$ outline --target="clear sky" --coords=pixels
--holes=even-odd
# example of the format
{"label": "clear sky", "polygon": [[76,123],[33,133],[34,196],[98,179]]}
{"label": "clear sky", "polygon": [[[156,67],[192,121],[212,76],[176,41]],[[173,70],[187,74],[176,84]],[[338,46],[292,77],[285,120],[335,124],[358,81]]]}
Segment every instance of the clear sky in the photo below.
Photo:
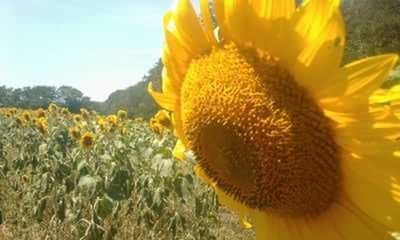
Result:
{"label": "clear sky", "polygon": [[153,65],[160,56],[163,38],[162,33],[162,16],[167,9],[172,8],[173,0],[0,0],[0,84],[15,88],[24,86],[45,85],[56,86],[69,85],[79,89],[93,100],[105,100],[110,93],[117,89],[125,88],[136,83]]}

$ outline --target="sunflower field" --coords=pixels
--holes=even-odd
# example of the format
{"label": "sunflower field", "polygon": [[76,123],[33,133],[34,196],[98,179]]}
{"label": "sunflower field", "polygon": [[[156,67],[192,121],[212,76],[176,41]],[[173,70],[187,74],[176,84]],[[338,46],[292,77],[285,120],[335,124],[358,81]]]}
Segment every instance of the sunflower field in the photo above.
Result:
{"label": "sunflower field", "polygon": [[213,192],[205,185],[199,182],[193,173],[193,161],[176,161],[173,156],[173,146],[176,141],[168,127],[169,115],[165,112],[160,112],[149,124],[142,119],[128,119],[126,112],[121,110],[116,115],[102,116],[82,108],[80,114],[74,114],[51,103],[48,110],[0,109],[0,239],[172,239],[233,239],[245,239],[254,238],[252,231],[241,231],[237,220],[226,210],[220,207]]}

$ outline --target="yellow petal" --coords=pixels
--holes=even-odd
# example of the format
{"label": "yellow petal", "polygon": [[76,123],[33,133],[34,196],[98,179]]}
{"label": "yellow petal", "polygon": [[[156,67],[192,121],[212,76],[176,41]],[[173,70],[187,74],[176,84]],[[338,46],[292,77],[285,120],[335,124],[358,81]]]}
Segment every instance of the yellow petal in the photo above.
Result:
{"label": "yellow petal", "polygon": [[173,55],[171,55],[170,51],[166,48],[164,48],[162,57],[162,61],[164,65],[164,69],[166,69],[166,76],[170,79],[171,83],[178,92],[179,90],[184,77],[185,72],[187,71],[189,61],[188,57],[185,62],[185,59],[186,55],[181,57],[179,54]]}
{"label": "yellow petal", "polygon": [[[396,229],[400,229],[400,203],[396,201],[393,192],[398,185],[396,183],[396,179],[376,171],[376,167],[366,163],[361,159],[348,158],[343,160],[344,178],[344,186],[346,186],[346,193],[352,202],[367,215],[374,219],[381,224]],[[363,190],[361,186],[368,186],[368,191]],[[380,158],[375,161],[385,161],[385,158]]]}
{"label": "yellow petal", "polygon": [[185,160],[185,155],[186,149],[182,142],[179,140],[178,139],[177,143],[176,143],[174,148],[172,154],[176,159],[181,160]]}
{"label": "yellow petal", "polygon": [[377,89],[387,77],[394,64],[395,64],[399,56],[392,54],[387,54],[374,57],[371,57],[360,60],[347,65],[343,69],[347,82],[342,94],[337,99],[336,104],[325,104],[324,107],[332,111],[337,111],[345,113],[354,114],[361,116],[368,113],[369,96]]}
{"label": "yellow petal", "polygon": [[328,88],[329,89],[336,85],[336,81],[340,80],[344,82],[345,79],[324,77],[334,75],[334,72],[338,70],[340,66],[344,50],[345,34],[344,23],[340,12],[336,9],[332,17],[321,34],[313,41],[307,44],[298,57],[297,62],[294,69],[296,77],[302,85],[308,89],[317,96],[320,96],[321,92]]}
{"label": "yellow petal", "polygon": [[213,20],[210,12],[210,8],[209,4],[210,4],[209,0],[200,0],[201,15],[202,15],[203,24],[205,31],[206,34],[209,41],[212,45],[217,45],[217,40],[215,37],[214,33]]}
{"label": "yellow petal", "polygon": [[245,44],[251,42],[251,33],[257,30],[252,28],[252,31],[249,31],[248,27],[256,28],[256,24],[252,24],[257,15],[253,12],[251,7],[247,1],[232,1],[216,0],[214,1],[216,13],[217,18],[224,40],[232,40],[240,44]]}
{"label": "yellow petal", "polygon": [[188,64],[195,54],[191,47],[185,44],[184,40],[179,34],[176,29],[176,25],[172,19],[172,12],[167,12],[163,18],[165,45],[164,43],[163,58],[163,62],[169,60],[169,62],[175,63],[176,71],[185,72]]}
{"label": "yellow petal", "polygon": [[222,33],[223,39],[224,40],[230,40],[232,39],[228,25],[229,25],[227,14],[225,11],[226,10],[225,5],[225,1],[223,0],[214,0],[214,7],[215,13],[220,31]]}
{"label": "yellow petal", "polygon": [[201,26],[198,18],[194,10],[190,0],[177,0],[176,5],[173,11],[172,17],[176,27],[177,31],[184,41],[185,45],[190,46],[191,50],[197,55],[202,53],[211,47],[207,39],[207,37],[203,30]]}
{"label": "yellow petal", "polygon": [[310,44],[316,39],[323,33],[335,10],[337,10],[339,6],[340,0],[327,0],[323,1],[319,0],[308,0],[310,1],[305,1],[299,10],[298,14],[294,17],[298,20],[297,21],[295,28],[299,35],[304,39],[306,43]]}
{"label": "yellow petal", "polygon": [[278,19],[283,18],[289,19],[291,17],[295,10],[295,1],[293,0],[252,0],[251,2],[254,8],[257,12],[260,17],[270,20],[274,20]]}
{"label": "yellow petal", "polygon": [[353,115],[344,113],[331,111],[326,109],[324,109],[324,112],[325,116],[326,116],[338,124],[338,125],[342,127],[355,122],[356,121]]}
{"label": "yellow petal", "polygon": [[167,93],[160,93],[153,91],[152,84],[152,82],[150,82],[147,89],[149,93],[160,106],[170,111],[174,111],[177,103],[178,101],[178,97],[175,95]]}
{"label": "yellow petal", "polygon": [[398,56],[394,54],[388,54],[386,55],[381,55],[373,57],[369,57],[349,64],[344,67],[346,71],[348,79],[348,86],[345,92],[345,95],[361,95],[368,96],[375,90],[380,87],[383,81],[387,79],[389,73],[398,59]]}
{"label": "yellow petal", "polygon": [[175,82],[170,79],[172,78],[170,78],[166,68],[164,67],[162,71],[162,92],[165,93],[171,93],[175,95],[178,95],[179,91],[179,86],[176,86]]}
{"label": "yellow petal", "polygon": [[172,116],[174,127],[174,132],[176,136],[180,139],[185,146],[187,146],[188,142],[185,135],[183,131],[183,125],[181,115],[180,104],[176,105],[175,110],[172,114]]}
{"label": "yellow petal", "polygon": [[[218,23],[222,33],[222,38],[226,41],[232,41],[236,43],[240,46],[252,46],[256,48],[260,48],[279,58],[284,65],[290,66],[294,64],[297,55],[301,46],[301,42],[297,35],[293,30],[293,21],[285,18],[276,18],[279,14],[275,16],[263,17],[259,16],[257,5],[262,3],[255,1],[232,1],[214,0]],[[286,9],[290,3],[286,0],[279,4],[277,0],[273,3],[264,3],[273,8],[279,8]],[[284,14],[289,14],[289,10]]]}
{"label": "yellow petal", "polygon": [[249,229],[253,227],[251,223],[248,221],[246,216],[240,216],[240,225],[245,229]]}
{"label": "yellow petal", "polygon": [[201,165],[197,164],[194,167],[194,171],[196,175],[197,176],[204,182],[212,187],[215,187],[215,185],[213,181],[208,177],[204,171],[200,166]]}

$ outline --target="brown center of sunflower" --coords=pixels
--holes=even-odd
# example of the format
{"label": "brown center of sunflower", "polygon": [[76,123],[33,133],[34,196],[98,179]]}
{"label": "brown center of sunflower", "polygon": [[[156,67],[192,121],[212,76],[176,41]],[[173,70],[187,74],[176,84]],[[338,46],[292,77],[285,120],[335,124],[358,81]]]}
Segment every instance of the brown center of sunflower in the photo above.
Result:
{"label": "brown center of sunflower", "polygon": [[193,61],[186,75],[182,88],[182,107],[183,129],[190,148],[195,152],[200,165],[219,187],[237,200],[250,207],[290,217],[316,216],[327,210],[337,198],[340,190],[341,173],[340,168],[340,150],[335,142],[330,120],[324,116],[323,111],[303,87],[299,86],[279,60],[267,54],[248,49],[241,49],[232,44],[227,44],[223,48],[215,50],[210,54]]}
{"label": "brown center of sunflower", "polygon": [[86,134],[82,137],[82,145],[85,147],[89,148],[93,146],[94,144],[94,137],[92,135]]}

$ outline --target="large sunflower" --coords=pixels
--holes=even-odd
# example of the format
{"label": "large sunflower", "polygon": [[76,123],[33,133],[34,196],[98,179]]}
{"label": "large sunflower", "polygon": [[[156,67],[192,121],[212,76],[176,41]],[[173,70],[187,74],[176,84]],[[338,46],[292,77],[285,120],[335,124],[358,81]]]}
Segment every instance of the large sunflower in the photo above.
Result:
{"label": "large sunflower", "polygon": [[390,54],[366,58],[341,67],[345,38],[344,24],[339,8],[339,0],[308,0],[296,9],[295,0],[214,0],[217,28],[212,20],[209,0],[200,0],[201,18],[198,18],[189,0],[179,0],[174,8],[164,16],[165,44],[162,58],[164,64],[162,93],[155,92],[149,84],[149,91],[160,106],[172,112],[176,135],[184,146],[195,153],[198,164],[196,171],[199,176],[213,187],[218,194],[220,202],[231,208],[241,216],[245,226],[254,225],[258,239],[392,239],[391,232],[400,230],[400,160],[393,154],[400,145],[392,139],[400,125],[390,121],[383,109],[369,110],[368,103],[369,95],[380,86],[397,60],[397,55]]}

